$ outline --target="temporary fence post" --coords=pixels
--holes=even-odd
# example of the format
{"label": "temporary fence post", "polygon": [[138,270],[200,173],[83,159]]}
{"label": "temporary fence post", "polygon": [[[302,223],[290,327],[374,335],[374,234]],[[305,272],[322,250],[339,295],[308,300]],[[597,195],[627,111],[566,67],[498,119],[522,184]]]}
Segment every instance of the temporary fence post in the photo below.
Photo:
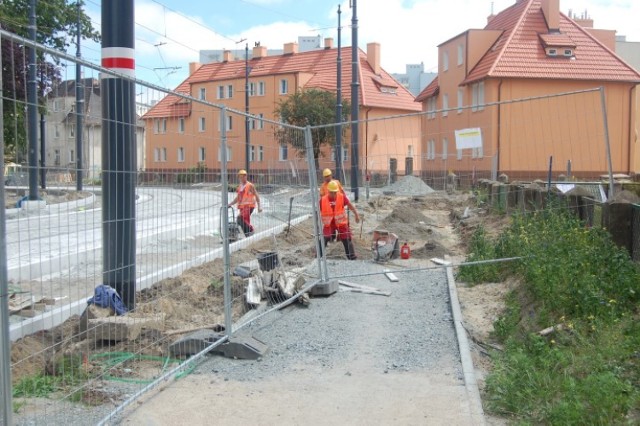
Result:
{"label": "temporary fence post", "polygon": [[[2,397],[2,418],[2,425],[12,425],[12,396],[11,381],[10,352],[11,345],[10,334],[8,298],[9,298],[8,289],[6,238],[5,190],[4,179],[0,182],[0,389]],[[0,149],[0,164],[4,164],[4,137],[4,132],[0,132],[0,145],[3,149]],[[0,101],[0,129],[4,129],[3,114],[3,102]],[[2,73],[0,73],[0,95],[3,88]],[[2,59],[0,56],[0,69],[2,69]]]}
{"label": "temporary fence post", "polygon": [[228,236],[229,219],[228,214],[228,207],[229,203],[228,198],[227,138],[226,119],[227,112],[226,107],[223,107],[220,112],[221,146],[220,144],[221,156],[221,180],[222,186],[220,218],[222,224],[221,229],[221,234],[223,242],[224,280],[224,305],[225,327],[225,335],[231,336],[233,322],[231,305],[232,301],[231,292],[230,261],[230,244]]}
{"label": "temporary fence post", "polygon": [[609,184],[609,189],[608,200],[612,199],[614,195],[614,185],[612,168],[612,164],[608,123],[606,100],[604,88],[603,86],[600,87],[601,101],[603,121],[607,160],[608,164]]}

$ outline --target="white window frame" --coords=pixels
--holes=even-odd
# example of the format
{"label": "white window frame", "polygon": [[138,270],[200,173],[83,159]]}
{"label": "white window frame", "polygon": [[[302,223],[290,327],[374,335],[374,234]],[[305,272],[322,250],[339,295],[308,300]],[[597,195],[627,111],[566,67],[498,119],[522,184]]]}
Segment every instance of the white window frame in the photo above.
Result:
{"label": "white window frame", "polygon": [[54,165],[56,166],[60,166],[61,159],[60,156],[60,150],[58,149],[54,149]]}
{"label": "white window frame", "polygon": [[204,117],[199,117],[198,126],[199,133],[200,132],[205,132],[206,130],[206,118]]}
{"label": "white window frame", "polygon": [[435,158],[435,141],[434,139],[430,139],[427,144],[427,159],[430,160],[434,160]]}
{"label": "white window frame", "polygon": [[69,159],[69,163],[75,163],[75,153],[74,149],[69,149],[68,154]]}
{"label": "white window frame", "polygon": [[444,137],[442,140],[442,159],[445,160],[448,158],[448,138]]}
{"label": "white window frame", "polygon": [[459,66],[463,64],[464,62],[464,46],[461,42],[461,44],[458,44],[457,51],[457,65]]}
{"label": "white window frame", "polygon": [[460,114],[463,112],[464,98],[464,89],[462,88],[458,88],[457,95],[457,113]]}
{"label": "white window frame", "polygon": [[248,93],[250,97],[252,97],[256,96],[256,83],[254,82],[249,82],[248,87]]}
{"label": "white window frame", "polygon": [[259,145],[258,150],[258,161],[260,162],[264,161],[264,147],[261,145]]}
{"label": "white window frame", "polygon": [[154,162],[159,162],[160,160],[160,148],[155,148],[154,151]]}
{"label": "white window frame", "polygon": [[472,85],[472,112],[480,111],[484,110],[485,96],[485,91],[484,82],[480,82]]}
{"label": "white window frame", "polygon": [[436,117],[436,112],[437,100],[435,96],[431,96],[427,101],[427,110],[428,114],[427,115],[428,119],[435,119]]}
{"label": "white window frame", "polygon": [[199,89],[199,99],[202,100],[206,100],[206,89],[207,88],[203,87]]}
{"label": "white window frame", "polygon": [[250,145],[250,162],[255,162],[256,160],[256,152],[255,147],[254,145]]}
{"label": "white window frame", "polygon": [[160,130],[160,119],[156,118],[153,121],[153,132],[154,134],[158,134]]}
{"label": "white window frame", "polygon": [[69,136],[69,138],[71,138],[75,137],[75,132],[76,128],[75,124],[71,124],[73,125],[70,125]]}
{"label": "white window frame", "polygon": [[281,79],[279,85],[279,93],[280,95],[284,95],[288,94],[288,80],[286,79]]}
{"label": "white window frame", "polygon": [[60,132],[59,125],[57,124],[55,124],[54,129],[54,135],[56,139],[60,137]]}
{"label": "white window frame", "polygon": [[225,86],[221,85],[219,85],[217,89],[217,99],[224,99],[225,91]]}
{"label": "white window frame", "polygon": [[257,130],[263,130],[264,128],[264,114],[262,113],[258,114],[257,115],[258,119],[257,120],[257,124],[256,126]]}
{"label": "white window frame", "polygon": [[279,150],[278,157],[279,161],[287,161],[288,159],[288,146],[285,144],[280,144],[279,146]]}
{"label": "white window frame", "polygon": [[[227,154],[227,162],[231,162],[232,160],[232,151],[231,147],[227,146],[226,148]],[[221,162],[222,160],[222,155],[221,147],[219,147],[218,150],[218,162]]]}
{"label": "white window frame", "polygon": [[258,96],[265,96],[266,92],[266,85],[264,81],[259,81],[258,84]]}
{"label": "white window frame", "polygon": [[162,119],[161,120],[161,125],[160,130],[162,134],[166,134],[167,132],[167,120],[168,119],[164,118]]}
{"label": "white window frame", "polygon": [[447,50],[443,51],[442,61],[443,63],[443,71],[448,71],[449,67],[449,55]]}
{"label": "white window frame", "polygon": [[229,99],[233,98],[233,92],[234,94],[233,86],[234,85],[230,84],[228,85],[227,86],[227,98]]}
{"label": "white window frame", "polygon": [[177,151],[177,161],[180,162],[185,162],[185,151],[184,147],[179,147]]}
{"label": "white window frame", "polygon": [[198,162],[205,162],[206,160],[206,148],[204,147],[199,147],[198,150]]}
{"label": "white window frame", "polygon": [[[349,151],[347,147],[343,145],[342,148],[342,157],[341,159],[343,163],[348,160],[348,155]],[[331,161],[334,162],[336,161],[336,156],[335,145],[331,150]]]}
{"label": "white window frame", "polygon": [[481,145],[480,147],[476,148],[472,148],[472,158],[483,158],[484,154],[483,153],[483,149]]}
{"label": "white window frame", "polygon": [[162,162],[166,162],[167,160],[167,149],[166,147],[162,147],[160,152],[161,156],[161,160]]}
{"label": "white window frame", "polygon": [[459,160],[459,161],[463,159],[463,150],[461,149],[457,149],[457,160]]}
{"label": "white window frame", "polygon": [[178,121],[178,132],[182,134],[185,132],[185,119],[182,117],[180,117]]}
{"label": "white window frame", "polygon": [[449,102],[449,98],[448,94],[443,94],[442,101],[442,109],[443,109],[442,113],[442,117],[447,117],[448,115]]}

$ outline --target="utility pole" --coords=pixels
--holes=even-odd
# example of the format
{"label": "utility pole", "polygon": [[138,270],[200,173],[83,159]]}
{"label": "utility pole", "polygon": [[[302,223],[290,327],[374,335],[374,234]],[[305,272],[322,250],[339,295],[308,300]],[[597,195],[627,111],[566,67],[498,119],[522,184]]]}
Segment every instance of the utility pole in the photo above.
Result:
{"label": "utility pole", "polygon": [[[102,182],[103,204],[102,214],[103,262],[103,283],[113,288],[118,292],[127,308],[131,310],[135,308],[136,280],[135,266],[136,242],[135,209],[136,158],[135,84],[132,80],[103,73],[101,81],[102,109]],[[130,78],[135,77],[134,34],[134,0],[102,1],[102,66]]]}
{"label": "utility pole", "polygon": [[[28,200],[34,201],[39,199],[38,186],[38,136],[37,132],[38,128],[37,115],[37,92],[36,69],[36,54],[35,47],[27,47],[28,64],[27,75],[27,112],[28,134],[28,154],[29,176],[29,193]],[[36,43],[36,0],[30,0],[29,7],[29,14],[28,35],[30,40]]]}
{"label": "utility pole", "polygon": [[[336,94],[337,98],[336,109],[336,123],[342,123],[342,68],[341,45],[341,10],[339,4],[337,13],[338,15],[338,30],[337,47],[337,69]],[[336,141],[335,150],[336,172],[337,179],[343,179],[342,172],[342,124],[336,126],[336,135],[335,133]]]}
{"label": "utility pole", "polygon": [[352,123],[351,142],[351,150],[352,154],[351,163],[351,185],[354,196],[354,201],[357,202],[359,197],[358,182],[359,168],[358,170],[359,160],[358,150],[359,140],[359,91],[358,70],[359,66],[358,49],[358,30],[357,7],[357,0],[349,0],[353,11],[352,20],[352,72],[351,95],[351,119]]}
{"label": "utility pole", "polygon": [[[82,191],[83,187],[83,127],[84,103],[84,90],[81,77],[81,65],[77,61],[76,66],[75,86],[76,92],[76,187],[77,191]],[[77,1],[77,35],[76,41],[77,43],[76,56],[79,60],[81,57],[81,8],[80,1]]]}
{"label": "utility pole", "polygon": [[247,115],[245,117],[245,136],[246,140],[245,153],[246,158],[245,163],[245,169],[249,175],[250,163],[250,120],[248,115],[249,113],[249,77],[248,50],[248,43],[245,43],[245,111]]}

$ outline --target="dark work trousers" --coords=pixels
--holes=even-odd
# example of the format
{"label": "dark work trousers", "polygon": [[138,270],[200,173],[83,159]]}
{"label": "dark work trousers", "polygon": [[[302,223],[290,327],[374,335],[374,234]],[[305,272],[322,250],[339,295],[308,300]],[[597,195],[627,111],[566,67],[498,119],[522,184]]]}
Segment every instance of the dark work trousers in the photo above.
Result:
{"label": "dark work trousers", "polygon": [[252,235],[254,228],[250,223],[250,217],[255,208],[241,208],[237,217],[236,221],[242,229],[246,237]]}

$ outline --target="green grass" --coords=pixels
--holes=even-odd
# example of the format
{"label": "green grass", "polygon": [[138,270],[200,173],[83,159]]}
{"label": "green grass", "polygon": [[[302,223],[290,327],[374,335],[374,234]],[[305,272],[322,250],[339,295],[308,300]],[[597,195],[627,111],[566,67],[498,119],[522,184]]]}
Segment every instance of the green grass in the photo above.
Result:
{"label": "green grass", "polygon": [[[590,229],[559,208],[524,217],[514,217],[511,226],[494,240],[489,240],[483,230],[479,230],[472,240],[470,260],[522,256],[520,261],[503,264],[462,269],[459,276],[475,282],[498,281],[511,275],[517,277],[522,284],[507,297],[506,309],[494,325],[494,337],[504,344],[505,351],[494,353],[494,368],[487,379],[486,402],[488,411],[508,417],[518,424],[560,424],[564,425],[603,424],[638,424],[640,407],[640,315],[638,309],[640,298],[640,269],[630,259],[627,252],[615,246],[607,232],[601,229]],[[545,337],[538,335],[539,330],[562,323],[564,328]]]}
{"label": "green grass", "polygon": [[57,361],[55,368],[55,374],[46,374],[42,373],[31,376],[23,377],[17,384],[13,386],[13,397],[48,397],[55,392],[68,389],[85,381],[88,377],[82,367],[82,360],[80,356],[64,356]]}

